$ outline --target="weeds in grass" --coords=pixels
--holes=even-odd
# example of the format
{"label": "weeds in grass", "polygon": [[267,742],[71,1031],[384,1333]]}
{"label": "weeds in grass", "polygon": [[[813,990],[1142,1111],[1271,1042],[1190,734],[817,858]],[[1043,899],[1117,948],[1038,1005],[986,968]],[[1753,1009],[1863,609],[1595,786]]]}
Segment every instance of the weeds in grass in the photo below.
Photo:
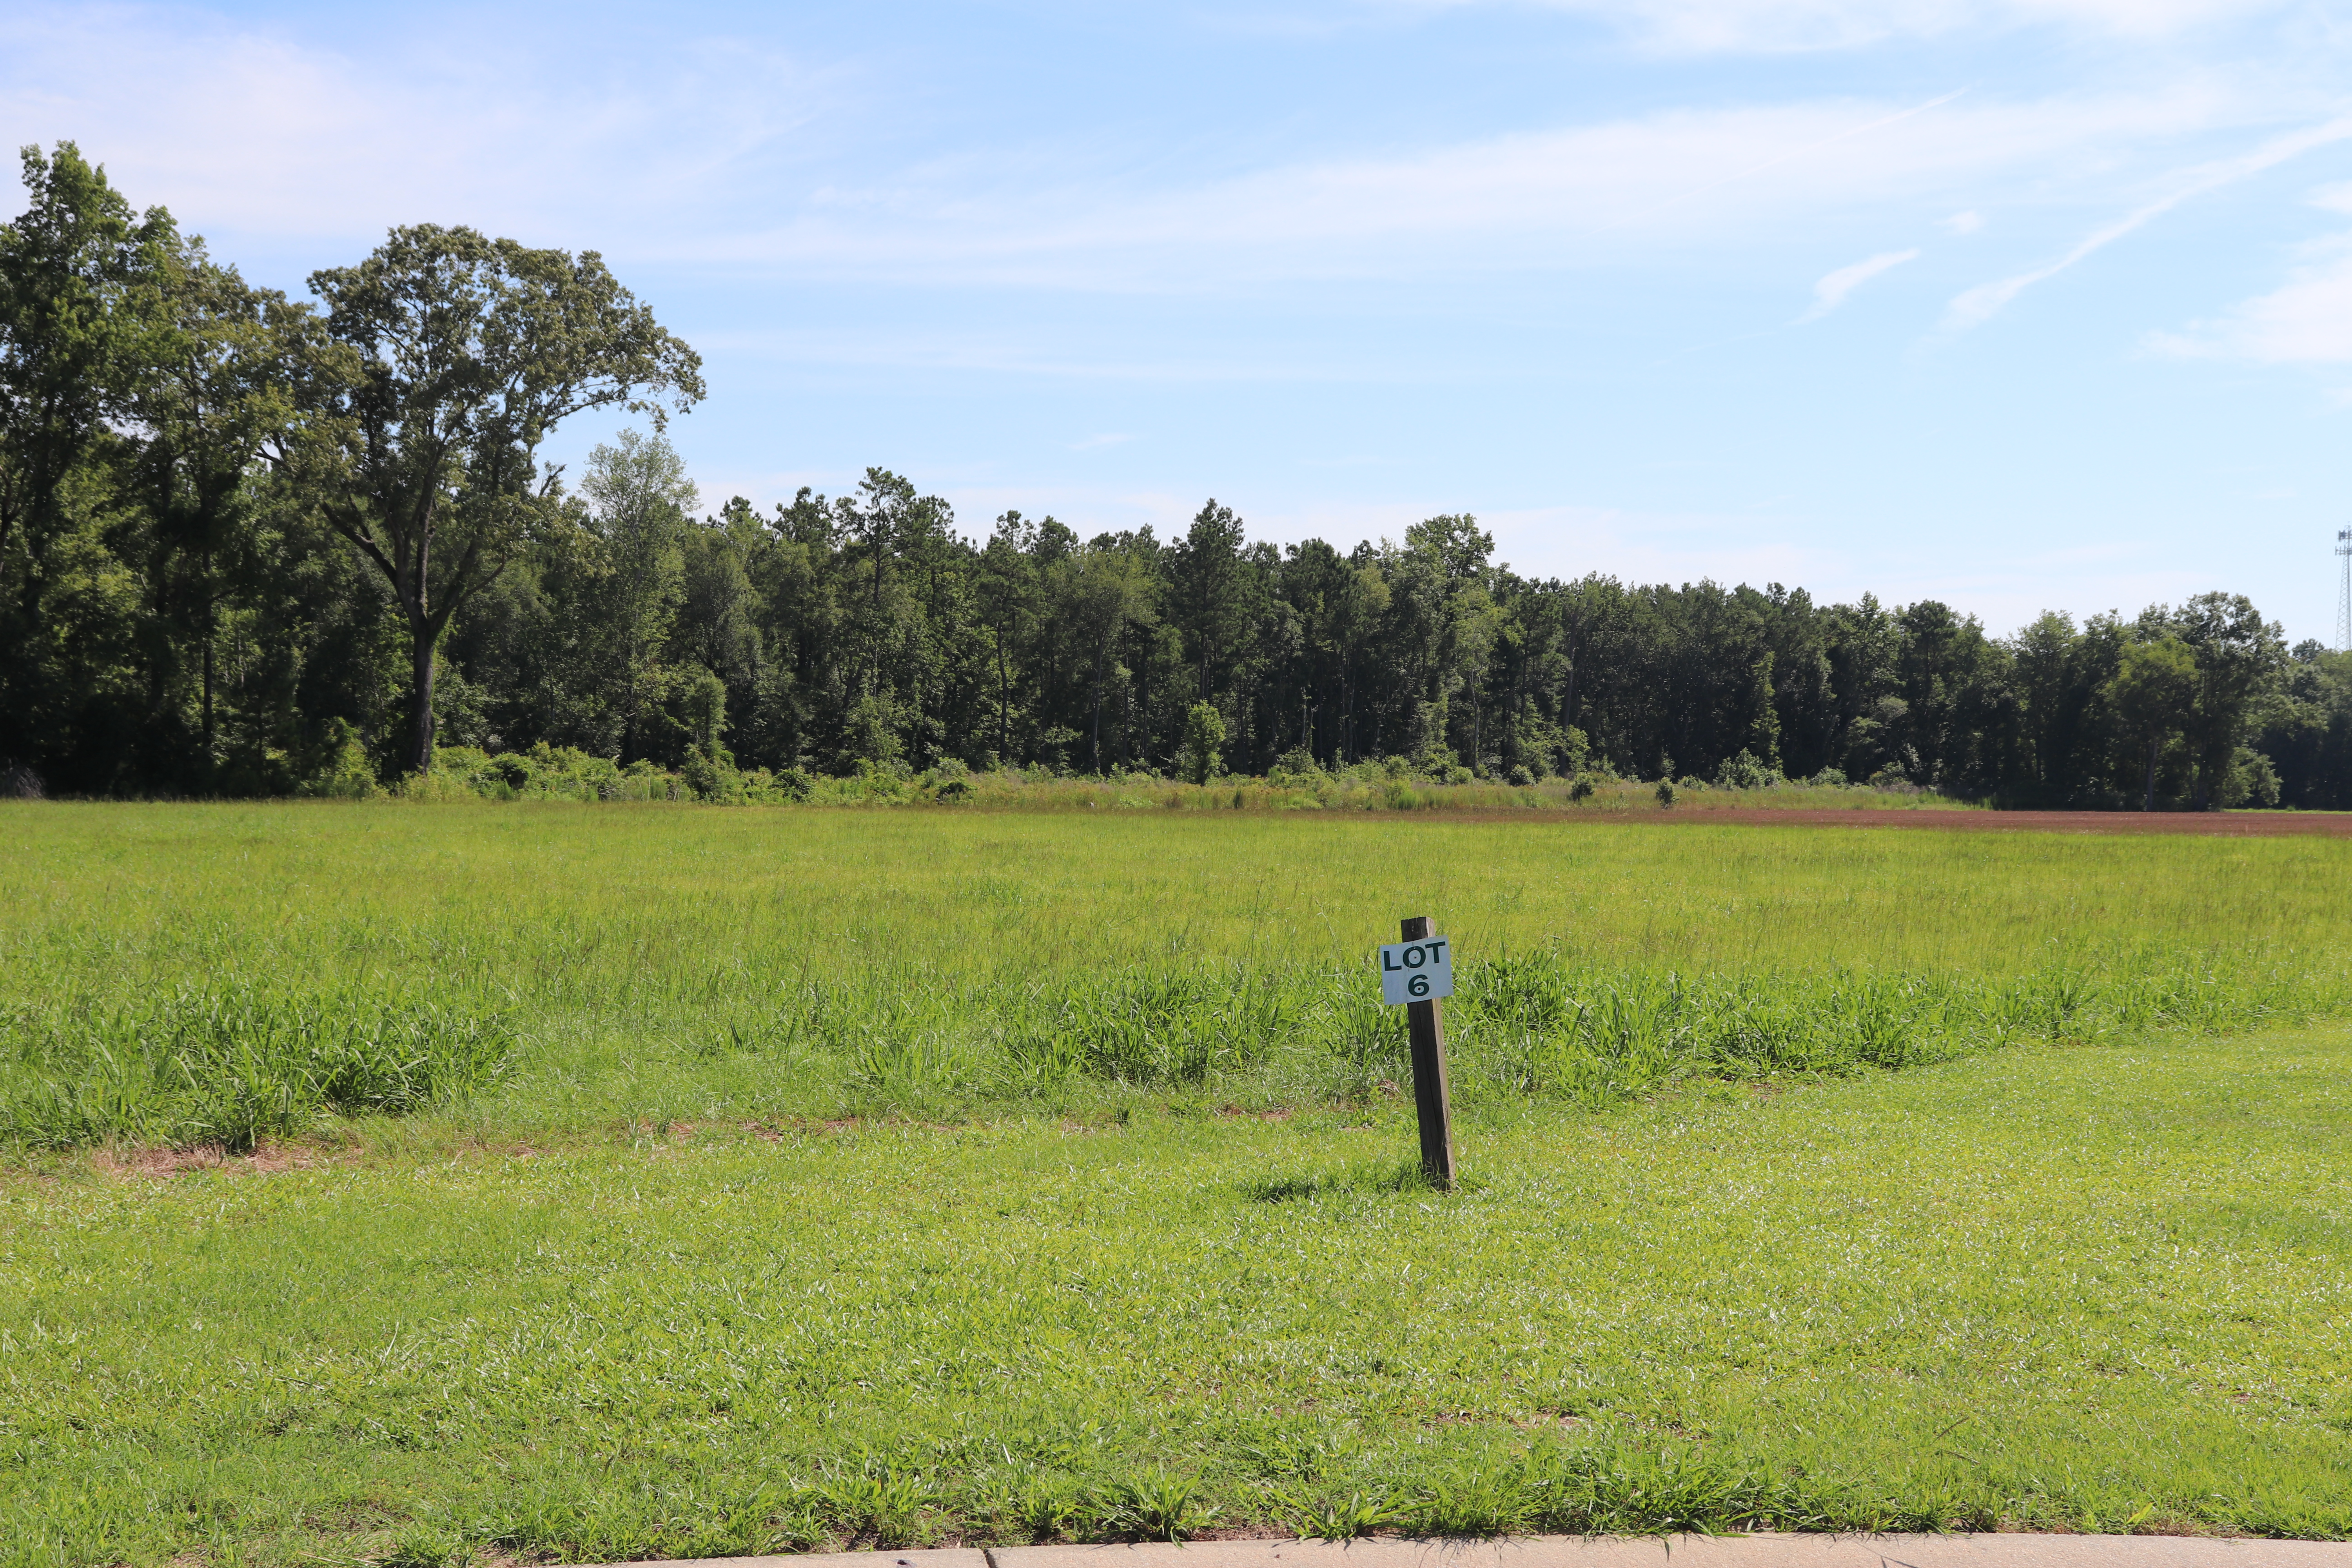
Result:
{"label": "weeds in grass", "polygon": [[1304,1538],[1344,1542],[1404,1521],[1409,1508],[1404,1500],[1391,1492],[1352,1490],[1343,1498],[1299,1499],[1296,1494],[1276,1491],[1270,1495],[1283,1519]]}
{"label": "weeds in grass", "polygon": [[1407,1534],[1482,1536],[1535,1531],[1590,1534],[1709,1533],[1746,1530],[1937,1531],[1976,1527],[1999,1516],[1980,1500],[1913,1498],[1900,1504],[1801,1475],[1766,1476],[1688,1444],[1654,1446],[1612,1441],[1582,1447],[1547,1442],[1520,1454],[1473,1459],[1421,1485],[1393,1507],[1391,1516]]}
{"label": "weeds in grass", "polygon": [[18,1082],[0,1081],[0,1137],[33,1148],[62,1148],[119,1141],[221,1147],[226,1153],[246,1153],[263,1139],[310,1133],[327,1115],[404,1114],[478,1090],[505,1073],[514,1058],[516,1037],[502,1017],[468,1015],[432,1003],[232,985],[219,990],[182,989],[152,1002],[105,1008],[76,1004],[21,1011],[0,1026],[0,1058]]}
{"label": "weeds in grass", "polygon": [[1156,1468],[1121,1482],[1110,1494],[1107,1521],[1113,1532],[1178,1542],[1212,1526],[1222,1515],[1222,1510],[1205,1501],[1199,1478]]}
{"label": "weeds in grass", "polygon": [[[2352,976],[2325,970],[2228,966],[2197,958],[2119,964],[2095,976],[2072,964],[2006,977],[1909,973],[1695,975],[1599,968],[1541,952],[1463,964],[1448,1017],[1454,1090],[1462,1100],[1538,1100],[1600,1107],[1692,1079],[1745,1080],[1901,1068],[2018,1043],[2116,1043],[2169,1027],[2213,1031],[2307,1018],[2352,1006]],[[1263,1080],[1268,1093],[1360,1103],[1397,1090],[1408,1073],[1399,1009],[1381,1007],[1369,973],[1297,966],[1137,972],[1005,990],[894,966],[802,990],[766,1029],[730,1020],[727,1049],[736,1057],[795,1051],[835,1075],[837,1108],[850,1114],[940,1118],[1065,1093],[1075,1081],[1145,1091]],[[361,993],[232,986],[181,989],[145,1005],[24,1006],[0,1022],[0,1141],[46,1150],[123,1141],[248,1151],[263,1139],[307,1134],[332,1116],[407,1113],[479,1091],[516,1068],[520,1042],[504,1015]],[[1273,1178],[1264,1201],[1311,1195],[1320,1178]]]}
{"label": "weeds in grass", "polygon": [[[827,1539],[826,1526],[798,1490],[763,1484],[739,1490],[686,1482],[647,1482],[603,1489],[586,1507],[541,1496],[461,1530],[418,1528],[395,1536],[391,1552],[373,1560],[379,1568],[452,1568],[490,1553],[532,1561],[619,1561],[642,1558],[705,1559],[806,1550]],[[454,1541],[455,1557],[431,1557]]]}
{"label": "weeds in grass", "polygon": [[388,1548],[368,1560],[377,1568],[458,1568],[470,1555],[462,1533],[446,1525],[413,1525],[395,1533]]}
{"label": "weeds in grass", "polygon": [[1093,1509],[1093,1499],[1073,1477],[1058,1474],[1027,1474],[982,1511],[1006,1532],[1036,1543],[1067,1539],[1080,1531]]}
{"label": "weeds in grass", "polygon": [[886,1466],[856,1474],[830,1477],[814,1489],[817,1510],[840,1534],[887,1548],[904,1547],[920,1541],[925,1512],[942,1500],[922,1475]]}
{"label": "weeds in grass", "polygon": [[856,1114],[913,1115],[956,1108],[967,1100],[982,1074],[971,1052],[932,1031],[908,1038],[871,1036],[856,1043],[844,1079],[845,1107]]}
{"label": "weeds in grass", "polygon": [[1005,1047],[1013,1063],[1032,1079],[1047,1081],[1072,1074],[1132,1086],[1199,1085],[1216,1074],[1254,1067],[1295,1031],[1301,990],[1278,975],[1246,972],[1192,973],[1131,971],[1034,989],[1013,1000],[1003,1026]]}

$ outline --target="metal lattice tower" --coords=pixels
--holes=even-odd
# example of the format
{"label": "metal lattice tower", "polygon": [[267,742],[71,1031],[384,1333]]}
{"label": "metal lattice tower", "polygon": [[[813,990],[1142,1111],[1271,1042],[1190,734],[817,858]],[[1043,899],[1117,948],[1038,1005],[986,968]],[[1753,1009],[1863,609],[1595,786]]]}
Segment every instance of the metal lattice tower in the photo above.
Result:
{"label": "metal lattice tower", "polygon": [[2336,553],[2343,560],[2336,644],[2339,652],[2352,652],[2352,528],[2339,529]]}

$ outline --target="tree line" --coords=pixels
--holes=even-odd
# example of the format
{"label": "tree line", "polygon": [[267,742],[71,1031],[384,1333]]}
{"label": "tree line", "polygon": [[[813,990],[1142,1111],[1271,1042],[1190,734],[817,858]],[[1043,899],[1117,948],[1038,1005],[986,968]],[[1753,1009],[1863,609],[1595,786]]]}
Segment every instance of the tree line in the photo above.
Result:
{"label": "tree line", "polygon": [[[1268,544],[1213,500],[1164,541],[1148,528],[1092,534],[1011,510],[968,532],[944,500],[879,468],[846,494],[705,509],[663,426],[703,395],[698,361],[600,260],[431,225],[398,229],[358,264],[313,273],[306,300],[247,284],[158,208],[137,212],[69,142],[22,154],[31,207],[0,234],[0,767],[58,794],[295,794],[359,769],[383,779],[431,770],[437,747],[562,748],[661,768],[826,771],[1018,766],[1076,773],[1308,770],[1396,757],[1429,777],[1523,779],[1595,773],[1754,785],[1784,777],[1923,787],[2026,806],[2352,806],[2352,658],[2284,638],[2240,595],[2075,621],[2054,612],[2006,638],[1941,602],[1818,604],[1801,589],[1528,578],[1507,568],[1474,517],[1438,515],[1378,542]],[[600,407],[644,416],[569,479],[541,451],[563,419]]]}

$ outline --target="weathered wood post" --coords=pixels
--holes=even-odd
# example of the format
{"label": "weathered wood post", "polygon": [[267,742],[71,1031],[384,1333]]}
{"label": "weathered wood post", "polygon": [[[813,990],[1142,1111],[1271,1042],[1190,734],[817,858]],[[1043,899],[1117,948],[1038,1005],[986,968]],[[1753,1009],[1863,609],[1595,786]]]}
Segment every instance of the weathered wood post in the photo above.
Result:
{"label": "weathered wood post", "polygon": [[[1423,1170],[1433,1184],[1449,1191],[1454,1183],[1454,1161],[1450,1129],[1450,1102],[1446,1076],[1441,996],[1410,1001],[1406,1005],[1413,1088],[1417,1114]],[[1433,937],[1430,918],[1421,915],[1403,919],[1400,934],[1405,943],[1427,942]]]}

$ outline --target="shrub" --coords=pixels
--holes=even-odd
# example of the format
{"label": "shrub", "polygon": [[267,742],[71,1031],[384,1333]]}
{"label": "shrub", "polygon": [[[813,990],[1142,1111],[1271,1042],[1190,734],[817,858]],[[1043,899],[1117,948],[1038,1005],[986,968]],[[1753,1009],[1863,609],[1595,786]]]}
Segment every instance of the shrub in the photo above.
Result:
{"label": "shrub", "polygon": [[333,797],[363,798],[379,794],[376,776],[357,727],[340,717],[331,720],[320,745],[310,757],[308,775],[297,793]]}
{"label": "shrub", "polygon": [[1778,768],[1761,761],[1744,747],[1736,756],[1726,761],[1719,769],[1716,783],[1718,787],[1747,790],[1773,787],[1785,782]]}
{"label": "shrub", "polygon": [[2237,806],[2276,807],[2281,798],[2280,781],[2271,759],[2261,752],[2241,745],[2235,751],[2231,767],[2222,781],[2215,804],[2225,808]]}
{"label": "shrub", "polygon": [[1677,793],[1675,784],[1672,779],[1661,779],[1658,783],[1654,793],[1657,803],[1661,808],[1671,808],[1676,804]]}
{"label": "shrub", "polygon": [[708,750],[698,744],[690,749],[678,773],[693,797],[702,801],[740,803],[746,796],[745,778],[735,769],[731,755],[723,747]]}
{"label": "shrub", "polygon": [[1301,745],[1283,753],[1276,762],[1267,775],[1268,783],[1278,787],[1311,786],[1324,783],[1328,776],[1307,747]]}
{"label": "shrub", "polygon": [[1436,784],[1457,784],[1470,782],[1474,776],[1472,771],[1462,764],[1452,750],[1433,742],[1416,753],[1410,765],[1413,774]]}
{"label": "shrub", "polygon": [[1182,763],[1185,779],[1197,785],[1203,785],[1221,770],[1221,747],[1227,735],[1226,726],[1215,707],[1204,701],[1194,703],[1187,713],[1182,747]]}

